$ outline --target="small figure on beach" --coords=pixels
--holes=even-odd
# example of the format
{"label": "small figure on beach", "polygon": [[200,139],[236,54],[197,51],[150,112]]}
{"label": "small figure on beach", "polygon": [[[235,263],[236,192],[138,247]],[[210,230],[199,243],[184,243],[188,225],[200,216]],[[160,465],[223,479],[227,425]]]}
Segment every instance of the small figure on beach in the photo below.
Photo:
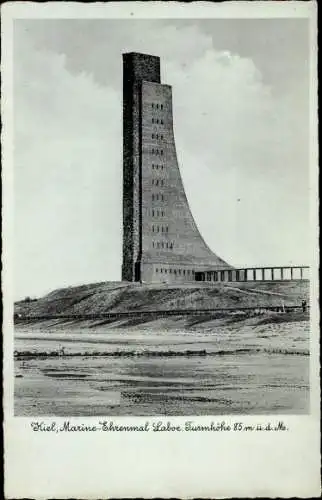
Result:
{"label": "small figure on beach", "polygon": [[306,300],[302,300],[302,308],[303,312],[306,312],[307,306],[307,302]]}

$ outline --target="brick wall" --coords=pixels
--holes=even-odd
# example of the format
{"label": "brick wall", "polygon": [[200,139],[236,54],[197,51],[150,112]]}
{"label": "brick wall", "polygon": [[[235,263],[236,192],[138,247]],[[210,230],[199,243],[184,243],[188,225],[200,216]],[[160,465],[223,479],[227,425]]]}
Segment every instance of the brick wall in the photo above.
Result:
{"label": "brick wall", "polygon": [[160,62],[159,58],[142,54],[130,53],[123,55],[123,252],[122,279],[132,281],[140,278],[136,268],[141,256],[141,135],[141,92],[142,80],[149,80],[160,83]]}

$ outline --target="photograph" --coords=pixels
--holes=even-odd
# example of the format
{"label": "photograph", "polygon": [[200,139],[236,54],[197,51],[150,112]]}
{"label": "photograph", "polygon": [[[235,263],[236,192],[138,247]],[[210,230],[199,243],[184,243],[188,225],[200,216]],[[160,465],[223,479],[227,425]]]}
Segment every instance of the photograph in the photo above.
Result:
{"label": "photograph", "polygon": [[13,181],[13,226],[14,417],[152,417],[248,415],[310,415],[311,308],[312,251],[315,243],[310,216],[311,82],[315,69],[311,63],[310,26],[309,17],[206,18],[15,18],[12,23]]}

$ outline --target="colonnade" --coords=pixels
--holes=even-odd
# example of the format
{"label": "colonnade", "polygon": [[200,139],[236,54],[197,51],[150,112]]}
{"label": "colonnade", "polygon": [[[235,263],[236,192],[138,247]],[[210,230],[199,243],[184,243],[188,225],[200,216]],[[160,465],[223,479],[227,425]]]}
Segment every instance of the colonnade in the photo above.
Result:
{"label": "colonnade", "polygon": [[309,266],[277,266],[272,267],[257,267],[233,269],[211,270],[195,272],[195,281],[212,281],[219,282],[226,281],[230,282],[239,281],[272,281],[295,280],[309,279]]}

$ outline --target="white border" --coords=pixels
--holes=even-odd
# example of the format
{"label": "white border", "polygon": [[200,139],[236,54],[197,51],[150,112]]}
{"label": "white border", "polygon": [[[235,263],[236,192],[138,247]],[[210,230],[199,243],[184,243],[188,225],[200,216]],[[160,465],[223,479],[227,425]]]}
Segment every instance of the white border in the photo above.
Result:
{"label": "white border", "polygon": [[[6,497],[53,498],[82,498],[171,497],[184,498],[203,497],[207,498],[238,497],[307,497],[320,495],[319,405],[320,397],[318,376],[319,366],[319,352],[318,335],[319,328],[318,293],[318,169],[317,102],[317,49],[316,2],[232,2],[217,4],[202,2],[187,4],[157,2],[93,4],[49,2],[44,4],[21,2],[6,3],[2,7],[2,63],[3,79],[2,83],[3,149],[3,291],[4,309],[3,336],[4,340],[5,484]],[[13,115],[12,82],[12,20],[18,18],[60,18],[230,18],[275,18],[303,17],[310,19],[311,73],[310,89],[311,101],[311,157],[310,172],[311,208],[310,221],[314,243],[312,247],[312,271],[311,294],[312,311],[311,362],[311,415],[297,417],[273,416],[223,417],[216,418],[200,417],[193,419],[205,424],[211,421],[242,421],[246,423],[284,420],[290,429],[287,433],[260,433],[239,435],[226,433],[119,433],[97,434],[86,433],[51,435],[47,433],[35,433],[30,430],[31,419],[13,417],[13,314],[12,265],[13,149],[12,119]],[[145,422],[146,418],[114,418],[114,422],[123,423]],[[71,419],[76,422],[91,422],[99,420],[95,417]],[[163,421],[182,422],[185,418],[175,417]],[[56,417],[57,422],[65,421]]]}

